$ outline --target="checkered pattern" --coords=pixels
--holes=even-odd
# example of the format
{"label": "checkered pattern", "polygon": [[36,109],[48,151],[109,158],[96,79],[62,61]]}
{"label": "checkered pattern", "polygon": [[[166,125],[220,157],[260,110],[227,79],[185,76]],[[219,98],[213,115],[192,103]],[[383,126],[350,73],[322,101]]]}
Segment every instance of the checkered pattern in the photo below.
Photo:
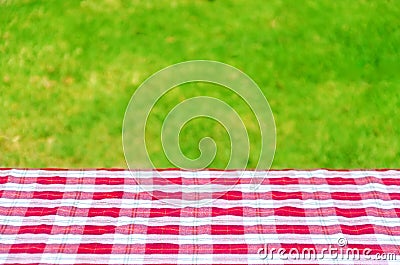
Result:
{"label": "checkered pattern", "polygon": [[[400,264],[400,171],[394,170],[366,171],[337,171],[321,170],[307,171],[285,170],[259,174],[255,177],[260,185],[257,190],[251,189],[253,173],[230,171],[223,174],[219,171],[186,172],[178,170],[129,172],[122,170],[40,170],[0,169],[0,264],[7,264]],[[301,256],[307,251],[315,250],[316,257]],[[360,255],[351,256],[350,249],[359,251]],[[337,252],[328,253],[327,249],[337,248]],[[141,185],[137,184],[131,173],[138,179]]]}

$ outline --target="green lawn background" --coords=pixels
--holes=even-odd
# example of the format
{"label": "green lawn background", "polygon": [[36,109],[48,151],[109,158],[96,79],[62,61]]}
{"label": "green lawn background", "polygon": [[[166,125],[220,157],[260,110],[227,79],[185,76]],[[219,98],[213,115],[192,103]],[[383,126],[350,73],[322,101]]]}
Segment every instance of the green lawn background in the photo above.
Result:
{"label": "green lawn background", "polygon": [[[183,61],[197,59],[216,60],[230,64],[242,70],[256,81],[268,99],[274,113],[277,129],[277,148],[273,168],[400,168],[400,1],[276,1],[119,1],[115,0],[57,1],[0,1],[0,167],[59,167],[80,168],[103,167],[126,167],[121,144],[121,127],[125,109],[133,92],[151,74],[169,65]],[[164,114],[176,104],[195,95],[204,94],[223,99],[237,108],[250,130],[252,150],[257,150],[257,132],[252,114],[239,98],[223,89],[211,85],[194,84],[179,87],[164,97],[157,105],[150,118],[148,130],[150,155],[158,168],[171,166],[162,153],[159,132]],[[229,153],[229,140],[221,126],[208,120],[197,120],[184,127],[182,134],[182,151],[190,157],[198,155],[197,145],[199,138],[210,134],[216,138],[219,150],[216,159],[209,167],[223,167]],[[256,167],[257,151],[253,151],[248,167]]]}

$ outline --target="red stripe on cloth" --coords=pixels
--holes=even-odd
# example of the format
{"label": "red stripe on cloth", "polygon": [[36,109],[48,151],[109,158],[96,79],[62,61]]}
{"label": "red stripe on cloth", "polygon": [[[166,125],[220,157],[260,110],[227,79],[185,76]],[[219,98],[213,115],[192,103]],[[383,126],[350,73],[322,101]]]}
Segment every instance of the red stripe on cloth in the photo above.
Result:
{"label": "red stripe on cloth", "polygon": [[[66,254],[70,253],[77,254],[144,254],[148,255],[157,254],[245,254],[255,254],[263,244],[187,244],[158,243],[136,244],[104,244],[100,243],[80,244],[46,244],[42,243],[24,244],[14,244],[12,245],[0,243],[0,253],[28,253],[32,254],[39,253],[61,253]],[[329,245],[325,244],[269,244],[269,247],[278,249],[281,248],[289,250],[296,249],[300,252],[304,249],[314,249],[319,253]],[[371,249],[370,254],[383,253],[389,249],[397,254],[399,253],[395,245],[388,245],[383,247],[376,244],[349,244],[346,248],[356,248],[361,252],[365,249]]]}
{"label": "red stripe on cloth", "polygon": [[[35,178],[29,177],[18,177],[10,175],[6,176],[0,176],[0,184],[12,183],[27,184],[33,184],[33,183],[45,185],[59,184],[64,185],[68,183],[68,185],[83,185],[87,184],[104,185],[137,185],[137,181],[134,177],[122,178],[93,177],[71,178],[63,176],[39,176]],[[252,178],[246,178],[234,177],[228,178],[220,177],[216,177],[211,174],[209,178],[193,178],[175,177],[161,178],[156,175],[152,178],[144,178],[139,180],[141,185],[172,185],[170,184],[184,185],[193,184],[202,185],[211,183],[221,185],[227,185],[248,184],[252,183]],[[362,185],[376,183],[376,184],[391,185],[400,185],[400,178],[379,178],[372,176],[366,176],[355,179],[347,177],[333,177],[329,178],[313,177],[308,178],[302,185],[319,185],[323,184],[334,185]],[[266,175],[260,184],[267,185],[280,185],[299,184],[299,178],[288,177],[270,178]]]}
{"label": "red stripe on cloth", "polygon": [[317,217],[328,216],[339,216],[349,218],[366,216],[370,216],[390,218],[396,218],[400,217],[400,208],[386,209],[382,209],[374,207],[369,207],[357,209],[343,209],[336,207],[326,207],[315,209],[300,208],[292,207],[266,208],[256,209],[249,207],[234,207],[225,209],[216,207],[193,208],[189,207],[182,209],[163,208],[159,209],[155,208],[150,209],[148,208],[123,209],[117,208],[85,208],[69,207],[60,207],[48,208],[44,207],[14,208],[0,207],[0,215],[13,216],[50,216],[54,215],[65,216],[73,216],[90,217],[103,216],[116,217],[120,216],[153,218],[166,216],[171,217],[201,217],[230,216],[260,217],[275,216]]}
{"label": "red stripe on cloth", "polygon": [[261,199],[284,200],[292,199],[311,200],[335,200],[358,201],[369,199],[380,199],[384,201],[396,200],[400,200],[400,193],[384,193],[379,191],[363,192],[299,192],[289,192],[273,191],[261,193],[256,197],[254,193],[237,191],[217,192],[212,193],[206,192],[198,194],[194,193],[172,192],[154,191],[150,193],[146,192],[133,193],[120,191],[98,192],[92,192],[72,191],[68,192],[56,191],[25,191],[3,190],[0,193],[0,198],[17,199],[31,199],[54,200],[66,199],[87,200],[120,199],[132,199],[139,198],[143,200],[184,199],[189,200],[212,199],[235,200],[248,200]]}
{"label": "red stripe on cloth", "polygon": [[119,234],[152,234],[175,235],[192,235],[199,231],[207,231],[208,234],[215,235],[233,235],[256,234],[261,231],[267,234],[269,233],[284,234],[288,233],[293,234],[309,234],[313,232],[324,231],[326,235],[331,235],[339,233],[343,233],[347,235],[381,234],[395,236],[400,236],[400,224],[396,227],[390,227],[379,225],[368,224],[360,225],[330,225],[326,226],[308,225],[227,225],[202,225],[194,227],[193,226],[177,225],[150,226],[138,224],[116,226],[114,225],[73,225],[67,226],[47,225],[42,224],[38,225],[12,226],[1,226],[1,232],[3,235],[22,234],[47,234],[55,235],[60,234],[93,235],[114,234],[117,230]]}

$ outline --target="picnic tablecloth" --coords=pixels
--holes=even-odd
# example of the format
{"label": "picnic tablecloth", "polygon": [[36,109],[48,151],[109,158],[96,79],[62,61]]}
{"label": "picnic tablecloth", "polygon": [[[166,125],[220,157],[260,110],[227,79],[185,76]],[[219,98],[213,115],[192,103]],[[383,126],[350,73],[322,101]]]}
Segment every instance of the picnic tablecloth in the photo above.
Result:
{"label": "picnic tablecloth", "polygon": [[[130,172],[126,170],[0,169],[0,264],[7,264],[400,264],[400,170],[356,170],[352,171],[314,170],[309,171],[293,170],[269,171],[256,191],[248,189],[251,178],[249,173],[232,171],[220,177],[219,171],[190,172],[177,170],[153,171],[136,171],[135,177],[150,180],[149,190],[143,192]],[[199,196],[186,196],[185,192],[194,190],[176,190],[176,185],[184,185],[198,185]],[[213,194],[208,194],[202,189],[202,185],[213,185]],[[202,203],[202,195],[214,198],[211,203]],[[179,205],[179,200],[191,200],[189,204]]]}

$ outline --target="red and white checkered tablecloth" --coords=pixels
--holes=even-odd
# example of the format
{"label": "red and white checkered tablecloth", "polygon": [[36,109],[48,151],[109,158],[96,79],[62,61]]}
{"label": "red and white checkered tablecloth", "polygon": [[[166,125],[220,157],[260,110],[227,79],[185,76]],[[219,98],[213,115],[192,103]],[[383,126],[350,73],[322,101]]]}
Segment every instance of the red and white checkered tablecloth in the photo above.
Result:
{"label": "red and white checkered tablecloth", "polygon": [[[128,170],[49,170],[0,169],[0,264],[7,264],[400,264],[400,171],[395,170],[355,171],[336,171],[324,170],[302,171],[294,170],[270,171],[257,190],[250,190],[251,173],[245,172],[238,178],[238,172],[232,171],[221,177],[218,171],[187,172],[176,170],[135,172],[135,177],[145,180],[140,187]],[[214,198],[211,203],[202,203],[203,198]],[[178,203],[183,200],[190,200],[184,208]],[[212,185],[212,194],[202,188]],[[149,193],[141,189],[148,182]],[[193,193],[193,186],[197,196],[189,196],[185,193]],[[175,189],[180,184],[182,189]]]}

